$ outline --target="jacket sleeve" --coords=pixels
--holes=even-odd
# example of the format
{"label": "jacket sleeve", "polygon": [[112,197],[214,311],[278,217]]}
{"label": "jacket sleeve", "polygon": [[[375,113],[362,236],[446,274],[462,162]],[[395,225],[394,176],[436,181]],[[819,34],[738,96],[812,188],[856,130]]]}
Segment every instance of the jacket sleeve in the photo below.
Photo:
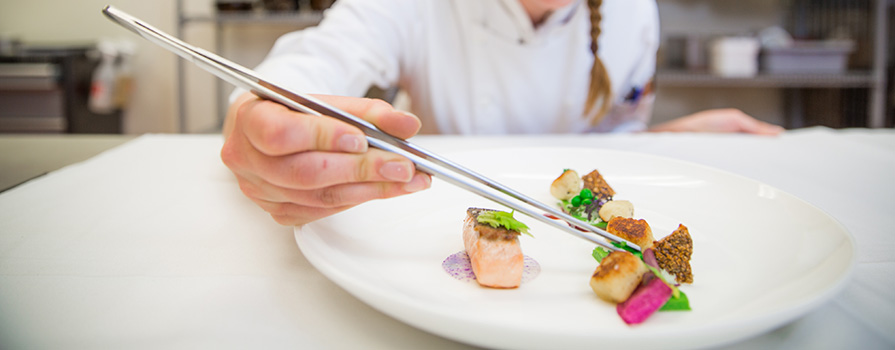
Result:
{"label": "jacket sleeve", "polygon": [[[324,18],[318,26],[286,34],[279,38],[267,56],[255,70],[265,79],[289,90],[304,93],[362,96],[373,85],[385,88],[394,84],[399,77],[402,58],[408,47],[419,5],[424,1],[414,0],[340,0],[324,13]],[[245,91],[236,90],[230,99]]]}

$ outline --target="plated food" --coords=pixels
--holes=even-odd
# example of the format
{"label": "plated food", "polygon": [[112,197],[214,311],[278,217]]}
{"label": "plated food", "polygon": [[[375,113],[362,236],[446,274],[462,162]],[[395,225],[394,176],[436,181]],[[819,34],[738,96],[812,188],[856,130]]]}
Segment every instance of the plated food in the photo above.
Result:
{"label": "plated food", "polygon": [[590,280],[590,286],[596,295],[607,301],[615,303],[620,303],[626,301],[640,284],[642,276],[650,271],[644,262],[631,253],[627,252],[616,251],[611,253],[604,257],[594,272]]}
{"label": "plated food", "polygon": [[655,241],[652,230],[646,220],[634,218],[634,206],[630,201],[614,200],[615,191],[598,171],[594,170],[580,178],[575,170],[566,169],[551,184],[550,192],[557,199],[565,212],[581,220],[604,229],[608,232],[638,246],[639,250],[628,247],[626,243],[615,245],[623,250],[611,251],[602,247],[596,247],[592,254],[599,264],[592,274],[589,284],[594,293],[600,298],[616,305],[617,314],[628,324],[637,324],[645,321],[655,312],[661,310],[689,310],[689,302],[684,294],[678,290],[679,283],[693,283],[693,277],[689,262],[692,254],[692,240],[686,227],[682,224],[671,234],[659,241]]}
{"label": "plated food", "polygon": [[[658,310],[689,310],[689,301],[677,287],[682,283],[693,283],[690,261],[693,245],[687,227],[682,224],[668,236],[656,242],[652,229],[646,220],[634,218],[634,205],[628,200],[614,200],[616,192],[596,169],[581,177],[573,169],[565,169],[551,184],[550,192],[560,203],[561,208],[571,215],[590,224],[603,228],[612,235],[622,238],[625,242],[612,244],[621,249],[614,251],[601,247],[594,248],[592,255],[599,264],[591,275],[589,284],[593,292],[601,299],[615,304],[618,315],[628,324],[642,323]],[[519,238],[521,234],[527,233],[528,227],[513,217],[513,213],[490,209],[472,207],[467,209],[462,231],[466,261],[475,279],[481,286],[493,288],[517,288],[521,284],[525,261]],[[450,274],[456,263],[442,264]],[[457,260],[455,255],[444,261]],[[635,244],[639,249],[626,244]]]}
{"label": "plated food", "polygon": [[[688,229],[682,224],[672,233],[656,242],[652,229],[646,220],[634,218],[634,205],[630,201],[613,199],[616,193],[599,171],[594,170],[583,176],[571,169],[566,169],[551,183],[550,192],[560,203],[561,208],[571,215],[590,224],[603,228],[612,235],[622,238],[625,242],[612,244],[621,249],[614,251],[601,247],[594,248],[592,255],[599,264],[590,277],[589,286],[600,299],[616,304],[617,314],[628,324],[642,323],[658,310],[689,310],[689,301],[677,287],[682,283],[693,283],[693,278],[690,263],[693,248]],[[467,209],[462,231],[466,261],[475,279],[481,286],[493,288],[517,288],[521,284],[525,261],[519,238],[523,233],[527,233],[528,227],[513,217],[513,213],[490,209],[472,207]],[[457,263],[442,264],[450,274]],[[456,254],[444,261],[457,261]],[[635,244],[638,249],[627,244]]]}
{"label": "plated food", "polygon": [[[648,220],[657,241],[684,222],[697,246],[691,261],[695,283],[679,287],[691,300],[692,312],[657,312],[639,326],[629,326],[617,315],[616,304],[604,301],[591,292],[588,282],[597,264],[590,255],[594,245],[517,214],[516,218],[528,224],[535,238],[520,236],[523,254],[538,260],[542,271],[536,278],[513,289],[481,288],[473,279],[459,280],[437,263],[464,249],[461,237],[462,224],[468,207],[504,209],[443,181],[433,181],[432,189],[386,201],[375,201],[296,229],[296,241],[309,262],[329,279],[366,304],[406,324],[443,337],[485,348],[537,349],[644,348],[676,349],[717,347],[780,327],[829,301],[846,284],[855,260],[855,243],[846,229],[823,211],[794,196],[754,180],[707,167],[656,156],[593,148],[529,147],[485,149],[447,154],[451,159],[545,203],[559,202],[549,194],[549,184],[567,167],[582,173],[597,167],[617,193],[613,200],[627,199],[635,205],[634,217]],[[747,225],[731,225],[731,218],[742,218],[744,212],[763,219],[761,231]],[[774,251],[755,259],[759,247]],[[795,228],[810,227],[811,236]],[[790,249],[795,246],[811,249]]]}
{"label": "plated food", "polygon": [[524,257],[522,253],[519,236],[528,229],[526,225],[514,219],[512,213],[480,208],[468,208],[463,227],[463,241],[474,274],[478,283],[483,286],[495,288],[516,288],[521,283],[524,265]]}

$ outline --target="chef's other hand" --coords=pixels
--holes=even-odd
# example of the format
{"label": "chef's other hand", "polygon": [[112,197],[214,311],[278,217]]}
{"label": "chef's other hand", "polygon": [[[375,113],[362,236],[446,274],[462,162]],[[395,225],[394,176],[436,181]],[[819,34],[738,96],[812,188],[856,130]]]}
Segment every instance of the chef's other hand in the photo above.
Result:
{"label": "chef's other hand", "polygon": [[[235,174],[243,193],[283,225],[302,225],[347,209],[370,200],[394,197],[429,188],[431,181],[430,176],[416,171],[412,162],[401,156],[377,149],[369,148],[364,135],[359,129],[334,119],[295,112],[277,103],[260,99],[247,92],[229,106],[224,128],[225,143],[221,151],[223,163]],[[384,131],[399,138],[409,138],[417,133],[421,125],[419,119],[409,114],[395,110],[390,104],[380,100],[333,96],[314,96],[325,102],[371,122]]]}
{"label": "chef's other hand", "polygon": [[764,135],[777,135],[784,131],[783,127],[758,120],[737,109],[731,108],[725,109],[713,109],[703,111],[682,117],[650,127],[649,131],[660,132],[668,131],[675,132],[729,132],[746,133]]}

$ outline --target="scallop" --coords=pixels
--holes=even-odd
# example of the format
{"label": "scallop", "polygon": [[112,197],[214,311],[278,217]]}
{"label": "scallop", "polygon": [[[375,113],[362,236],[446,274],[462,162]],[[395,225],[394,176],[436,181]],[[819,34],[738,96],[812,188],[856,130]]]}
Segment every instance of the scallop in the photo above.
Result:
{"label": "scallop", "polygon": [[614,200],[608,202],[601,207],[599,211],[599,216],[603,221],[608,222],[613,218],[616,217],[633,218],[634,212],[633,204],[629,201],[625,200]]}
{"label": "scallop", "polygon": [[582,188],[583,184],[581,179],[577,172],[568,168],[556,179],[551,183],[550,192],[555,198],[562,200],[568,200],[579,194]]}

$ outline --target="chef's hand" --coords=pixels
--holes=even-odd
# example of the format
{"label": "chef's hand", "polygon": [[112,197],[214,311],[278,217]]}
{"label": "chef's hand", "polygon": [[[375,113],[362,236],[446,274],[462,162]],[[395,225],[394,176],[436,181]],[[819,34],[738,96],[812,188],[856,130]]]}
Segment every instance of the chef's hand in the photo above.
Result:
{"label": "chef's hand", "polygon": [[[358,129],[334,119],[295,112],[277,103],[260,99],[247,92],[230,105],[224,127],[225,143],[221,151],[221,157],[226,166],[235,174],[243,193],[283,225],[302,225],[347,209],[369,200],[394,197],[426,189],[432,184],[429,176],[416,171],[413,163],[404,157],[377,149],[369,148],[363,133]],[[395,110],[392,106],[381,100],[331,96],[314,96],[325,102],[366,120],[390,134],[400,138],[408,138],[416,134],[421,124],[415,116]]]}
{"label": "chef's hand", "polygon": [[649,131],[660,132],[670,131],[671,132],[733,132],[766,135],[776,135],[785,130],[781,126],[760,121],[737,109],[729,108],[727,109],[714,109],[703,111],[662,123],[649,128]]}

